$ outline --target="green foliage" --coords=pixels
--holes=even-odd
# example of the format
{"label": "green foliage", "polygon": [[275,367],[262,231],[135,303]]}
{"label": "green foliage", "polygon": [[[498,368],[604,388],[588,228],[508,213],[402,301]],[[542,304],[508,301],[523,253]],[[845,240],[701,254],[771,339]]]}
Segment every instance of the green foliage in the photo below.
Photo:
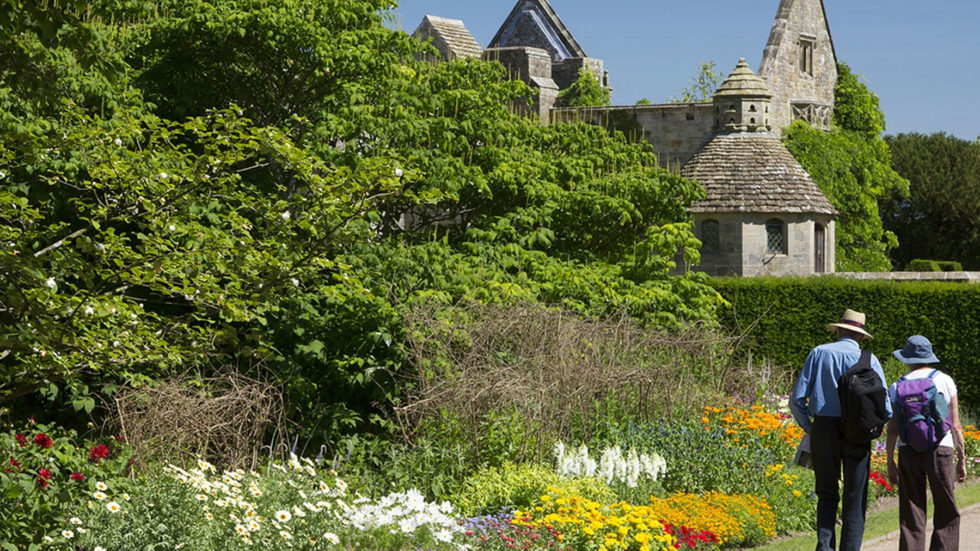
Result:
{"label": "green foliage", "polygon": [[77,435],[71,431],[65,431],[55,426],[32,423],[19,431],[13,430],[0,434],[0,503],[0,548],[29,549],[44,542],[45,537],[63,539],[61,531],[71,525],[66,520],[71,516],[77,504],[98,490],[97,486],[112,478],[125,475],[128,471],[129,448],[118,441],[76,443]]}
{"label": "green foliage", "polygon": [[885,137],[892,151],[892,167],[910,181],[910,195],[891,194],[883,196],[879,202],[884,226],[899,237],[899,247],[892,252],[892,257],[898,267],[907,266],[914,258],[942,258],[960,262],[969,270],[980,269],[980,226],[977,222],[977,213],[980,208],[980,143],[967,141],[941,133],[928,136],[914,133]]}
{"label": "green foliage", "polygon": [[934,272],[953,271],[962,271],[963,267],[961,263],[953,261],[943,261],[919,259],[914,259],[906,266],[906,271]]}
{"label": "green foliage", "polygon": [[878,202],[882,197],[907,194],[908,183],[890,167],[890,156],[887,144],[879,138],[869,140],[858,133],[837,129],[827,132],[815,129],[799,120],[783,132],[783,139],[789,150],[811,176],[839,213],[836,222],[836,270],[841,271],[891,271],[891,264],[886,253],[898,245],[898,240],[893,233],[884,229],[879,214]]}
{"label": "green foliage", "polygon": [[722,429],[706,431],[697,419],[678,419],[669,424],[649,423],[624,428],[616,440],[625,447],[632,447],[645,452],[660,452],[667,461],[667,472],[660,481],[666,492],[683,492],[694,493],[714,491],[731,494],[747,493],[759,495],[765,487],[765,467],[773,463],[774,456],[772,452],[760,446],[744,447],[728,444]]}
{"label": "green foliage", "polygon": [[[217,0],[210,2],[163,2],[158,10],[126,2],[99,2],[96,18],[80,17],[67,2],[39,13],[25,8],[4,22],[0,68],[0,176],[4,184],[0,199],[0,297],[0,401],[44,392],[88,408],[91,396],[120,383],[141,384],[186,368],[205,376],[221,364],[267,365],[286,392],[288,416],[303,423],[300,436],[331,441],[351,432],[393,429],[386,415],[405,391],[404,315],[416,301],[434,300],[447,306],[463,299],[502,303],[537,302],[588,315],[627,310],[651,327],[672,327],[711,317],[719,299],[700,275],[670,276],[681,250],[686,264],[698,259],[687,206],[701,196],[701,186],[659,169],[651,148],[589,125],[542,125],[511,113],[508,106],[531,94],[527,84],[505,80],[503,66],[475,59],[430,65],[414,59],[426,46],[380,24],[391,2],[322,0],[255,1]],[[43,15],[57,32],[36,30]]]}
{"label": "green foliage", "polygon": [[551,468],[541,465],[530,464],[516,465],[508,462],[498,467],[483,468],[468,477],[465,481],[453,502],[459,507],[460,511],[468,515],[493,513],[499,511],[502,507],[524,509],[531,507],[547,492],[549,487],[571,495],[576,495],[600,503],[610,503],[615,500],[616,494],[600,479],[589,477],[562,478]]}
{"label": "green foliage", "polygon": [[[898,362],[892,358],[892,351],[901,347],[909,335],[920,334],[929,338],[943,363],[943,369],[955,379],[964,406],[980,402],[980,366],[973,346],[980,337],[980,324],[975,313],[980,307],[980,287],[969,283],[894,281],[865,281],[829,278],[777,278],[715,279],[714,286],[734,306],[722,316],[722,323],[733,330],[747,331],[759,354],[769,358],[788,375],[795,378],[810,348],[832,340],[825,324],[836,322],[847,307],[867,314],[869,332],[875,337],[864,346],[871,349],[886,368]],[[904,373],[900,366],[893,366],[893,371]],[[789,385],[780,392],[789,393]]]}
{"label": "green foliage", "polygon": [[641,98],[641,99],[637,101],[635,105],[652,105],[652,103],[649,99],[645,98]]}
{"label": "green foliage", "polygon": [[854,74],[846,63],[840,62],[838,66],[838,78],[835,87],[834,125],[840,129],[859,133],[869,140],[879,138],[886,127],[884,114],[880,108],[878,96],[869,90],[866,85],[859,80],[860,75]]}
{"label": "green foliage", "polygon": [[714,61],[700,62],[696,75],[692,77],[690,85],[682,90],[680,96],[672,96],[667,98],[667,102],[674,103],[709,102],[722,81],[723,75],[714,71],[716,65]]}
{"label": "green foliage", "polygon": [[610,90],[602,85],[591,70],[587,68],[581,68],[578,72],[577,79],[567,88],[559,92],[555,105],[559,107],[580,107],[609,105],[610,97]]}
{"label": "green foliage", "polygon": [[889,147],[880,137],[885,118],[878,105],[878,98],[852,73],[845,63],[838,65],[838,80],[835,91],[834,129],[828,133],[817,130],[798,120],[783,132],[783,142],[839,212],[836,228],[836,270],[841,271],[891,271],[888,252],[898,246],[899,241],[894,233],[884,228],[879,213],[879,201],[888,196],[904,197],[908,195],[908,182],[892,169]]}

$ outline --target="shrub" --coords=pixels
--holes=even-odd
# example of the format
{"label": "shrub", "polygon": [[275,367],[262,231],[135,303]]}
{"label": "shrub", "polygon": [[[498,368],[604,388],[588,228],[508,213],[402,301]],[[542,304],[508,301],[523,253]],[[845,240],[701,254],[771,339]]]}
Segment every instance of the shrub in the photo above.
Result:
{"label": "shrub", "polygon": [[914,259],[909,262],[906,271],[919,272],[936,272],[963,271],[963,265],[956,261],[945,261]]}
{"label": "shrub", "polygon": [[76,444],[77,433],[62,430],[58,427],[31,423],[22,429],[0,434],[0,509],[0,549],[32,549],[47,538],[65,539],[62,530],[70,530],[74,527],[67,522],[73,506],[81,496],[102,487],[108,480],[126,473],[129,466],[129,448],[119,439]]}
{"label": "shrub", "polygon": [[713,284],[733,307],[721,316],[722,323],[734,331],[746,330],[754,351],[772,360],[777,367],[796,375],[810,349],[831,339],[825,324],[837,321],[846,308],[866,312],[870,332],[875,337],[864,346],[873,351],[888,371],[888,363],[899,363],[890,356],[893,350],[901,347],[909,335],[920,334],[929,338],[943,364],[943,369],[955,379],[964,405],[980,402],[980,359],[975,350],[975,343],[980,341],[980,285],[952,282],[891,281],[865,281],[826,277],[813,278],[742,278],[714,279]]}
{"label": "shrub", "polygon": [[471,515],[493,513],[504,507],[528,508],[551,489],[555,491],[576,495],[601,503],[610,503],[616,498],[614,492],[601,479],[590,477],[578,477],[562,478],[552,468],[531,464],[517,465],[506,463],[500,467],[484,468],[466,479],[455,501],[461,512]]}
{"label": "shrub", "polygon": [[100,546],[111,551],[118,550],[159,548],[178,549],[186,546],[203,551],[235,549],[315,549],[327,544],[344,548],[405,549],[416,548],[456,550],[463,533],[456,521],[453,507],[448,503],[428,503],[418,490],[389,494],[377,500],[348,495],[345,482],[329,473],[318,472],[312,461],[291,456],[287,464],[272,462],[261,472],[236,470],[218,473],[211,464],[204,462],[189,471],[169,465],[163,474],[143,479],[126,494],[109,488],[78,511],[78,533],[73,539],[78,546],[88,549]]}
{"label": "shrub", "polygon": [[714,491],[726,493],[762,493],[765,487],[765,468],[774,462],[774,453],[761,445],[752,445],[730,442],[726,436],[724,429],[705,430],[700,420],[688,419],[673,422],[669,424],[658,423],[636,424],[624,430],[617,439],[622,445],[644,451],[662,450],[667,463],[667,470],[660,482],[667,492],[687,492],[696,493]]}

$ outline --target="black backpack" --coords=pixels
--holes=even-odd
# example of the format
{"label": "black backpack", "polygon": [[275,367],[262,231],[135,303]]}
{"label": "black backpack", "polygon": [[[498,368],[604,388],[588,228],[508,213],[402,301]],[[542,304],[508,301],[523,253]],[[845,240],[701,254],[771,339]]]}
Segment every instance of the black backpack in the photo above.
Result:
{"label": "black backpack", "polygon": [[838,393],[842,410],[842,419],[843,435],[848,441],[859,444],[866,444],[880,435],[888,418],[885,402],[887,398],[887,392],[880,377],[871,367],[871,352],[866,350],[861,353],[860,360],[846,371],[838,380]]}

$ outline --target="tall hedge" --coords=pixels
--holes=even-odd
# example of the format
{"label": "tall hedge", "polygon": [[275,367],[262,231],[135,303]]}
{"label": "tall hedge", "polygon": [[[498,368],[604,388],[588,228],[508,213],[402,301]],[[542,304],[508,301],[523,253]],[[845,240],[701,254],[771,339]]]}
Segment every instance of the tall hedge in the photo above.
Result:
{"label": "tall hedge", "polygon": [[943,362],[941,368],[954,377],[961,395],[961,404],[980,406],[980,285],[954,282],[872,281],[851,280],[829,276],[805,278],[729,278],[711,280],[714,286],[732,305],[721,316],[722,323],[732,330],[747,333],[754,351],[794,374],[799,370],[809,350],[816,345],[832,341],[826,325],[838,321],[845,309],[850,308],[867,314],[868,331],[875,337],[866,344],[882,362],[888,374],[901,373],[905,369],[892,357],[892,351],[901,348],[908,336],[919,333],[930,339],[937,355]]}

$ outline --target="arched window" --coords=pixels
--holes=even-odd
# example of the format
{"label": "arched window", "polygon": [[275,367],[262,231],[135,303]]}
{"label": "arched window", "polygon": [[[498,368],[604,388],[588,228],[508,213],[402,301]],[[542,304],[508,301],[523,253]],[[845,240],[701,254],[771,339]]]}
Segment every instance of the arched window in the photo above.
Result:
{"label": "arched window", "polygon": [[786,230],[784,222],[778,218],[773,218],[766,221],[767,247],[767,252],[771,254],[787,254],[787,247]]}
{"label": "arched window", "polygon": [[720,231],[719,222],[713,219],[709,219],[701,222],[701,239],[702,243],[701,252],[704,254],[716,254],[720,252]]}

